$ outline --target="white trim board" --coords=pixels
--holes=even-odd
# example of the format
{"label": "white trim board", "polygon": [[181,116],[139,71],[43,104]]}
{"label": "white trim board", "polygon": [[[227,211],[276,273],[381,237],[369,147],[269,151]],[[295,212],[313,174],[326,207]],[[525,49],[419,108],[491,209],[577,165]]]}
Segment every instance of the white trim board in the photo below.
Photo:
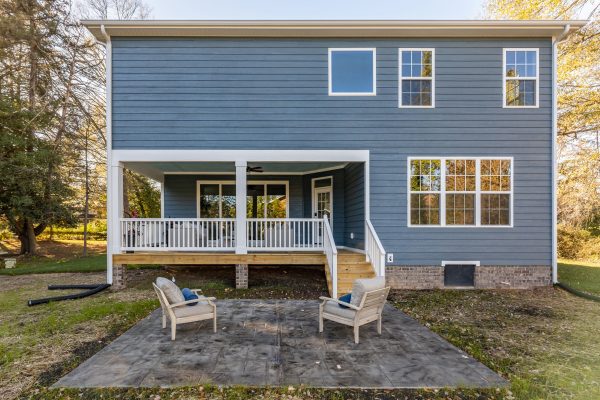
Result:
{"label": "white trim board", "polygon": [[441,264],[442,268],[443,267],[447,265],[473,265],[477,267],[481,266],[480,265],[480,261],[442,261]]}
{"label": "white trim board", "polygon": [[340,162],[344,163],[355,162],[367,162],[369,158],[369,150],[243,150],[200,150],[150,149],[146,150],[138,149],[119,149],[112,151],[112,164],[117,166],[119,162],[217,162],[316,162]]}

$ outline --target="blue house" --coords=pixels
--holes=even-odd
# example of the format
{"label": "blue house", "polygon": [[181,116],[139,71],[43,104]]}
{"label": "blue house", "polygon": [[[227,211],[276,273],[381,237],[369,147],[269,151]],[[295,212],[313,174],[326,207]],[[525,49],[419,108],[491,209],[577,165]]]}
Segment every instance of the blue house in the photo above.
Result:
{"label": "blue house", "polygon": [[[108,229],[108,282],[123,286],[126,263],[188,264],[236,264],[237,286],[247,286],[249,264],[322,264],[333,296],[347,291],[355,277],[382,275],[395,288],[525,288],[549,285],[556,279],[556,68],[556,45],[586,21],[83,21],[86,26],[107,49]],[[162,197],[161,218],[148,219],[123,216],[123,167],[160,181]]]}

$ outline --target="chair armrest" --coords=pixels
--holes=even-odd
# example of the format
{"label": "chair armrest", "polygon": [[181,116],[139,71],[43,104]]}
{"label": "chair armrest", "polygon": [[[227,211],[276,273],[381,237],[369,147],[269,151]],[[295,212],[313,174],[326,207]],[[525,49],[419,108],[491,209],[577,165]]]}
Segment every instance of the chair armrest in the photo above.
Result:
{"label": "chair armrest", "polygon": [[193,304],[197,303],[199,301],[204,300],[206,299],[191,299],[193,300],[189,300],[182,302],[177,303],[167,306],[170,308],[174,308],[179,307],[184,305]]}
{"label": "chair armrest", "polygon": [[327,301],[332,301],[344,306],[345,306],[351,309],[358,311],[360,310],[360,308],[352,304],[346,302],[340,301],[342,300],[326,297],[322,296],[318,298],[323,301],[324,304]]}

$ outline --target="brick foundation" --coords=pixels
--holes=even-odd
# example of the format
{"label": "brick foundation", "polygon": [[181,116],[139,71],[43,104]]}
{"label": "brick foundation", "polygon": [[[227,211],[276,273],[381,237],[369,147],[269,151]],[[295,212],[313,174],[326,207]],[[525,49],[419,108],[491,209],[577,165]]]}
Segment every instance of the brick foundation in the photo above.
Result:
{"label": "brick foundation", "polygon": [[475,280],[476,288],[481,289],[500,289],[504,288],[519,289],[527,289],[537,287],[550,286],[552,282],[550,266],[483,266],[475,268]]}
{"label": "brick foundation", "polygon": [[112,273],[113,277],[113,281],[112,284],[111,289],[116,290],[120,290],[126,287],[126,265],[113,265]]}
{"label": "brick foundation", "polygon": [[[551,266],[520,266],[508,265],[506,266],[480,266],[475,268],[475,289],[526,289],[551,285]],[[393,289],[444,289],[444,267],[440,266],[386,266],[386,281]]]}
{"label": "brick foundation", "polygon": [[248,265],[246,264],[238,264],[235,266],[236,274],[236,289],[247,289],[248,287]]}
{"label": "brick foundation", "polygon": [[438,289],[444,287],[444,274],[443,267],[435,266],[386,266],[386,278],[387,284],[396,289]]}

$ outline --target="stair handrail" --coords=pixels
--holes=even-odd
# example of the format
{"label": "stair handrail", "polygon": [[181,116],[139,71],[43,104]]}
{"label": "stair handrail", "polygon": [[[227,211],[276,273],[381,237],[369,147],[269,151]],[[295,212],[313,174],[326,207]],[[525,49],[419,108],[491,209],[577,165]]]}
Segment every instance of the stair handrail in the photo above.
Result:
{"label": "stair handrail", "polygon": [[337,288],[338,284],[337,279],[337,257],[338,253],[337,249],[329,222],[327,216],[323,216],[324,221],[323,226],[323,250],[327,260],[329,269],[332,282],[332,297],[337,299]]}
{"label": "stair handrail", "polygon": [[365,252],[367,261],[370,262],[374,269],[377,276],[385,277],[386,252],[370,220],[366,219],[366,229]]}

